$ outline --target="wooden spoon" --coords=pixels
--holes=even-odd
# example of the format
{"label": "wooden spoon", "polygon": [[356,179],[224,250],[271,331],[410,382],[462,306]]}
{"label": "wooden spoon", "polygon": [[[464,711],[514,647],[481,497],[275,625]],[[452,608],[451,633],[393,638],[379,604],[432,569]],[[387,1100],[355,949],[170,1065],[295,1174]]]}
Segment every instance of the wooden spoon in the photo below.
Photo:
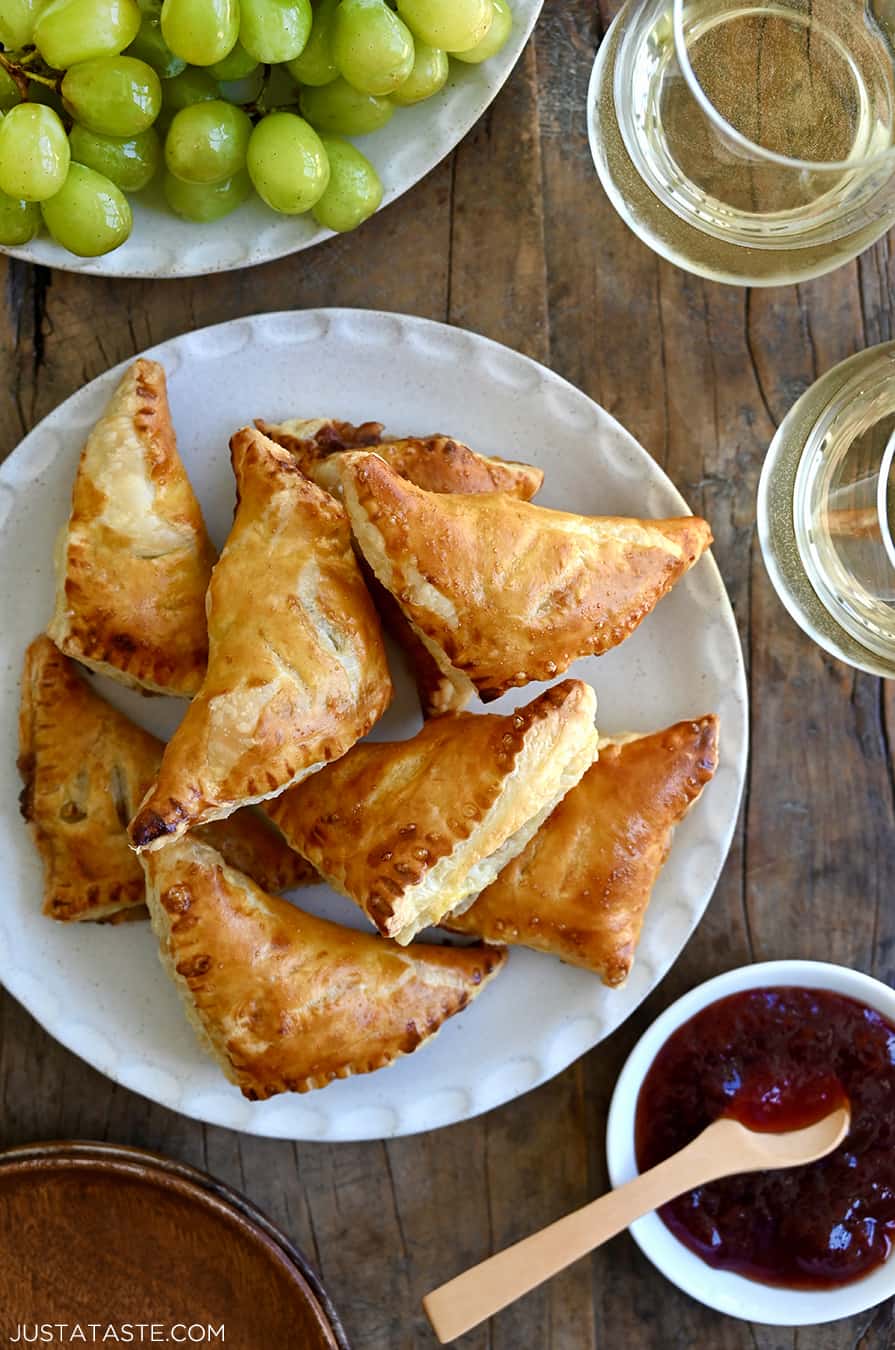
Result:
{"label": "wooden spoon", "polygon": [[459,1337],[622,1231],[637,1219],[696,1187],[730,1175],[787,1168],[811,1163],[831,1153],[844,1140],[850,1125],[850,1109],[844,1105],[813,1126],[785,1133],[754,1132],[729,1117],[714,1122],[687,1147],[635,1179],[459,1275],[423,1298],[423,1308],[442,1345]]}

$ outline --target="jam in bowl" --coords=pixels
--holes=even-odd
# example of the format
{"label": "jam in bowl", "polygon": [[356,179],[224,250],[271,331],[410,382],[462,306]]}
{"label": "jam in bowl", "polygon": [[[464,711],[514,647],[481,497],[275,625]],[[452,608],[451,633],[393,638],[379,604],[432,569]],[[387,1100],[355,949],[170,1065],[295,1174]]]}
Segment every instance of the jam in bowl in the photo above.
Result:
{"label": "jam in bowl", "polygon": [[895,1237],[895,992],[877,981],[840,967],[794,961],[744,968],[709,982],[672,1006],[644,1035],[622,1072],[612,1104],[607,1139],[611,1180],[616,1186],[683,1149],[717,1118],[733,1117],[752,1130],[785,1131],[808,1126],[847,1102],[851,1112],[851,1126],[843,1143],[827,1157],[806,1167],[729,1177],[686,1194],[632,1226],[632,1235],[666,1275],[698,1299],[729,1314],[781,1325],[806,1325],[852,1315],[895,1293],[895,1259],[889,1260]]}
{"label": "jam in bowl", "polygon": [[662,1209],[661,1217],[675,1235],[713,1267],[736,1271],[753,1279],[795,1288],[831,1288],[862,1277],[888,1259],[895,1234],[895,1027],[878,1012],[850,998],[824,990],[778,987],[743,991],[713,1003],[680,1027],[660,1050],[639,1092],[635,1124],[637,1160],[641,1171],[656,1165],[692,1141],[705,1127],[721,1116],[733,1117],[752,1130],[790,1131],[815,1122],[845,1102],[851,1107],[849,1136],[833,1154],[810,1166],[730,1177],[686,1194]]}

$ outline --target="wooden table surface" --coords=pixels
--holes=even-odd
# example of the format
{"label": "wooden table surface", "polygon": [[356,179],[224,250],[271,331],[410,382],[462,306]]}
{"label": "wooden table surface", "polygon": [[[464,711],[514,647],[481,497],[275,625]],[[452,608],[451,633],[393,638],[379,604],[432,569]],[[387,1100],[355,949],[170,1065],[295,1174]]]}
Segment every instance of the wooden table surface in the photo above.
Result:
{"label": "wooden table surface", "polygon": [[[483,1118],[436,1133],[387,1143],[308,1145],[251,1138],[186,1120],[108,1082],[52,1041],[10,997],[0,1003],[0,1145],[62,1136],[104,1139],[152,1147],[209,1170],[252,1196],[318,1264],[357,1350],[404,1350],[435,1345],[419,1306],[422,1293],[454,1272],[596,1195],[607,1185],[602,1143],[609,1097],[623,1059],[646,1024],[683,990],[743,962],[789,956],[839,961],[895,983],[895,909],[887,881],[894,865],[893,689],[833,661],[801,634],[780,606],[763,569],[755,528],[755,495],[762,459],[776,426],[797,396],[820,374],[858,349],[893,337],[894,238],[886,239],[857,262],[813,284],[750,293],[707,283],[658,260],[620,223],[597,183],[587,145],[583,106],[594,50],[618,5],[612,0],[548,0],[536,34],[504,92],[464,143],[422,183],[358,232],[253,271],[171,282],[108,281],[6,263],[0,404],[0,455],[84,382],[143,348],[193,328],[268,309],[347,305],[403,311],[443,320],[489,335],[548,364],[605,406],[649,449],[716,534],[715,554],[732,597],[747,658],[753,710],[753,754],[742,818],[721,883],[702,925],[662,987],[625,1027],[551,1083]],[[890,1304],[853,1320],[796,1333],[735,1322],[703,1309],[663,1281],[625,1235],[462,1341],[471,1350],[660,1350],[708,1346],[722,1350],[870,1350],[895,1344],[895,1321]]]}

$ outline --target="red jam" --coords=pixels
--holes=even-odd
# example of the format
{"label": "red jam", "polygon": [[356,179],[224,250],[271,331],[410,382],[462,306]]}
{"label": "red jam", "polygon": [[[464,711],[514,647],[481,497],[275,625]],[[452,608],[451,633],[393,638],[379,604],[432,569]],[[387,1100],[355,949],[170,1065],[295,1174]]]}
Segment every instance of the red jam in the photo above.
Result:
{"label": "red jam", "polygon": [[636,1111],[636,1153],[640,1171],[654,1166],[691,1142],[705,1127],[721,1116],[732,1116],[754,1130],[785,1131],[813,1123],[848,1099],[853,1116],[846,1141],[829,1157],[803,1168],[733,1177],[696,1189],[659,1211],[674,1235],[711,1266],[774,1285],[805,1289],[832,1288],[861,1278],[887,1260],[895,1237],[895,1027],[875,1011],[851,999],[818,989],[776,988],[747,991],[713,1003],[676,1031],[659,1052],[641,1088]]}

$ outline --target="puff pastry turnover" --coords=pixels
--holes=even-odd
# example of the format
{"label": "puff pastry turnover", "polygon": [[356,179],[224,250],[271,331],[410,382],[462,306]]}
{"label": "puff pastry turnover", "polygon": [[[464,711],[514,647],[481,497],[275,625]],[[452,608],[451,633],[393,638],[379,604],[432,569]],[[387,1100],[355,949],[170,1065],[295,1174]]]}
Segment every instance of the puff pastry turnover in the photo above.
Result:
{"label": "puff pastry turnover", "polygon": [[[429,491],[441,493],[475,493],[501,491],[528,500],[541,488],[544,472],[529,465],[484,456],[447,437],[433,436],[375,445],[376,451],[401,476]],[[473,689],[467,680],[453,678],[414,630],[394,596],[379,583],[369,566],[365,566],[365,577],[383,624],[405,653],[417,685],[424,717],[435,717],[464,708]],[[293,454],[305,474],[336,495],[342,495],[339,468],[342,451],[363,445],[366,435],[374,445],[373,433],[382,432],[381,424],[369,423],[360,428],[333,422],[305,422],[296,420],[274,425],[256,421],[258,427]]]}
{"label": "puff pastry turnover", "polygon": [[255,424],[262,432],[292,453],[303,472],[335,495],[341,495],[339,466],[343,451],[375,445],[376,452],[402,477],[428,491],[462,493],[505,492],[526,500],[534,496],[543,483],[543,471],[527,464],[479,454],[463,443],[441,435],[381,442],[382,424],[369,422],[357,428],[342,422],[293,420],[271,425],[259,419]]}
{"label": "puff pastry turnover", "polygon": [[264,1099],[284,1091],[302,1092],[327,1085],[332,1080],[379,1069],[419,1047],[477,995],[504,964],[506,954],[498,948],[417,946],[408,952],[376,936],[343,928],[267,895],[191,835],[168,848],[144,856],[150,911],[160,942],[162,959],[178,988],[191,1021],[229,1079],[250,1099]]}
{"label": "puff pastry turnover", "polygon": [[712,543],[707,522],[693,517],[660,521],[584,516],[549,510],[503,494],[441,495],[425,492],[398,475],[376,452],[352,451],[340,457],[344,497],[356,539],[378,580],[390,591],[460,696],[475,690],[488,702],[513,687],[562,674],[577,657],[605,652],[623,641]]}
{"label": "puff pastry turnover", "polygon": [[609,986],[621,985],[629,974],[652,890],[669,851],[674,830],[714,774],[718,760],[718,718],[709,715],[697,721],[681,723],[651,735],[601,742],[599,759],[557,807],[528,845],[462,916],[449,918],[444,926],[491,941],[529,946],[598,973]]}
{"label": "puff pastry turnover", "polygon": [[231,452],[238,492],[237,516],[208,589],[209,662],[205,680],[165,751],[157,780],[131,823],[130,838],[137,849],[160,847],[192,826],[226,816],[241,805],[266,800],[340,756],[371,729],[389,703],[392,689],[378,620],[355,558],[347,516],[341,504],[303,476],[289,454],[255,429],[244,428],[231,439]]}
{"label": "puff pastry turnover", "polygon": [[[27,650],[22,681],[19,768],[25,784],[21,797],[22,812],[29,824],[45,868],[44,914],[59,920],[98,920],[126,914],[144,918],[145,883],[140,863],[128,845],[126,827],[133,810],[155,777],[165,746],[136,725],[92,690],[67,658],[44,636],[35,640]],[[230,863],[249,873],[267,889],[280,891],[317,879],[308,862],[292,851],[266,818],[253,811],[242,811],[227,820],[206,827],[206,838],[220,849]]]}
{"label": "puff pastry turnover", "polygon": [[103,416],[93,429],[82,452],[74,484],[71,516],[56,546],[57,585],[55,611],[47,631],[63,652],[128,685],[162,693],[191,696],[201,685],[207,658],[205,596],[214,560],[201,512],[178,453],[168,405],[164,372],[160,364],[140,358],[126,371]]}
{"label": "puff pastry turnover", "polygon": [[567,680],[509,716],[457,714],[427,723],[415,738],[398,743],[363,743],[331,767],[278,799],[268,810],[287,839],[335,888],[356,902],[383,934],[405,945],[423,928],[471,901],[526,844],[559,800],[573,787],[593,761],[597,746],[594,691],[581,681]]}

